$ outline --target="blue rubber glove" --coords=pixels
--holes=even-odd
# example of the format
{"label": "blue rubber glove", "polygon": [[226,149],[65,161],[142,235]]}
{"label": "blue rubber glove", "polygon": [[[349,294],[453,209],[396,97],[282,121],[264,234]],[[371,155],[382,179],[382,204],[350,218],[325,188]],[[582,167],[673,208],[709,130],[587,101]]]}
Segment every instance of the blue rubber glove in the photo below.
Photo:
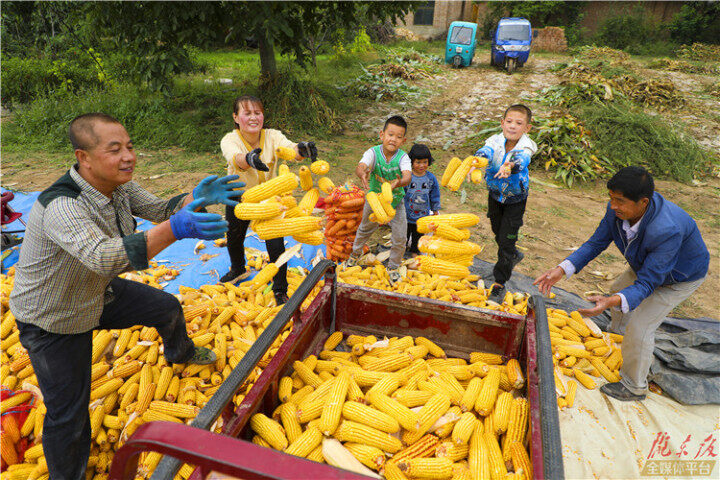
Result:
{"label": "blue rubber glove", "polygon": [[195,210],[211,204],[203,198],[197,198],[169,218],[170,224],[173,234],[177,240],[188,238],[194,238],[210,240],[222,238],[228,229],[228,224],[221,215],[209,213],[197,212]]}
{"label": "blue rubber glove", "polygon": [[192,192],[194,199],[204,198],[207,205],[214,204],[223,204],[231,206],[235,206],[238,202],[231,199],[235,197],[239,197],[243,194],[243,190],[233,190],[245,186],[245,182],[230,182],[239,178],[237,175],[230,175],[219,178],[216,174],[205,178],[194,188]]}

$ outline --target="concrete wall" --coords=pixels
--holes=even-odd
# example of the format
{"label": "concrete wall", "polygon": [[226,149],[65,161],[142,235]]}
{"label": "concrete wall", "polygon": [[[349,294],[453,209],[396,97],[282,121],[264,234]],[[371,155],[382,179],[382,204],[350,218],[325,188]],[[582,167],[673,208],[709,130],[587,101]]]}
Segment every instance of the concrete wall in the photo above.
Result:
{"label": "concrete wall", "polygon": [[403,26],[418,35],[425,37],[434,37],[446,34],[449,26],[453,21],[476,21],[476,17],[477,7],[473,9],[473,4],[471,0],[460,0],[438,1],[436,0],[432,25],[414,25],[414,13],[410,12],[405,17]]}
{"label": "concrete wall", "polygon": [[[682,2],[672,1],[650,1],[642,2],[620,1],[591,1],[586,3],[583,20],[581,24],[588,34],[594,34],[604,20],[618,15],[625,10],[629,12],[636,7],[644,7],[649,17],[658,23],[670,21],[682,6]],[[446,1],[436,0],[434,14],[433,25],[414,25],[414,13],[408,13],[404,19],[404,26],[418,35],[425,37],[436,37],[445,34],[452,21],[461,20],[475,22],[483,18],[488,9],[488,2],[482,2],[474,3],[470,0],[452,0]]]}

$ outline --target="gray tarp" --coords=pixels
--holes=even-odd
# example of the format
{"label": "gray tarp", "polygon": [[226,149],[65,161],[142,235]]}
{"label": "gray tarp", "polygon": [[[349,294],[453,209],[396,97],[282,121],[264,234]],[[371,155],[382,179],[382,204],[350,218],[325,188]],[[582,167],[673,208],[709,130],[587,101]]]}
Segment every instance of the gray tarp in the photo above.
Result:
{"label": "gray tarp", "polygon": [[[667,317],[656,333],[655,359],[651,367],[650,379],[660,386],[664,392],[680,403],[691,405],[712,404],[720,404],[720,321],[708,318],[688,319]],[[548,306],[559,308],[569,311],[593,305],[578,296],[558,288],[553,288],[556,296],[553,300],[545,299]],[[512,292],[527,292],[533,294],[540,293],[532,284],[533,278],[514,272],[506,287]],[[493,264],[476,259],[471,271],[481,276],[489,286],[492,282],[492,272]],[[608,313],[592,318],[605,331],[610,321]]]}

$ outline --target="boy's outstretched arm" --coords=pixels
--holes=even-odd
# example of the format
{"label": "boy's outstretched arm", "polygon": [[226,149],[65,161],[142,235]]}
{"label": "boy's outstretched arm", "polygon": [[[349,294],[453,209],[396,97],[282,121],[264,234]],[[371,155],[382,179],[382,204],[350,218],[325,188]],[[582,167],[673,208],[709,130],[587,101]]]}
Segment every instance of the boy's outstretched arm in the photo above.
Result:
{"label": "boy's outstretched arm", "polygon": [[362,183],[362,187],[367,190],[369,187],[369,170],[367,166],[363,163],[359,163],[356,168],[355,174],[360,178]]}

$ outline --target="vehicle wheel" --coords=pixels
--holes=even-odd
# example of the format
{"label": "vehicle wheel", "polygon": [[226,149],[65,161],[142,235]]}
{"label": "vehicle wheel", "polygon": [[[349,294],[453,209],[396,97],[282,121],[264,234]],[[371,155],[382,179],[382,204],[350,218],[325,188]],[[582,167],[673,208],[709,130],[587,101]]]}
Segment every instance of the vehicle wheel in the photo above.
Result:
{"label": "vehicle wheel", "polygon": [[512,58],[507,60],[507,67],[506,67],[509,74],[512,74],[515,70],[517,65],[516,60],[517,59]]}

